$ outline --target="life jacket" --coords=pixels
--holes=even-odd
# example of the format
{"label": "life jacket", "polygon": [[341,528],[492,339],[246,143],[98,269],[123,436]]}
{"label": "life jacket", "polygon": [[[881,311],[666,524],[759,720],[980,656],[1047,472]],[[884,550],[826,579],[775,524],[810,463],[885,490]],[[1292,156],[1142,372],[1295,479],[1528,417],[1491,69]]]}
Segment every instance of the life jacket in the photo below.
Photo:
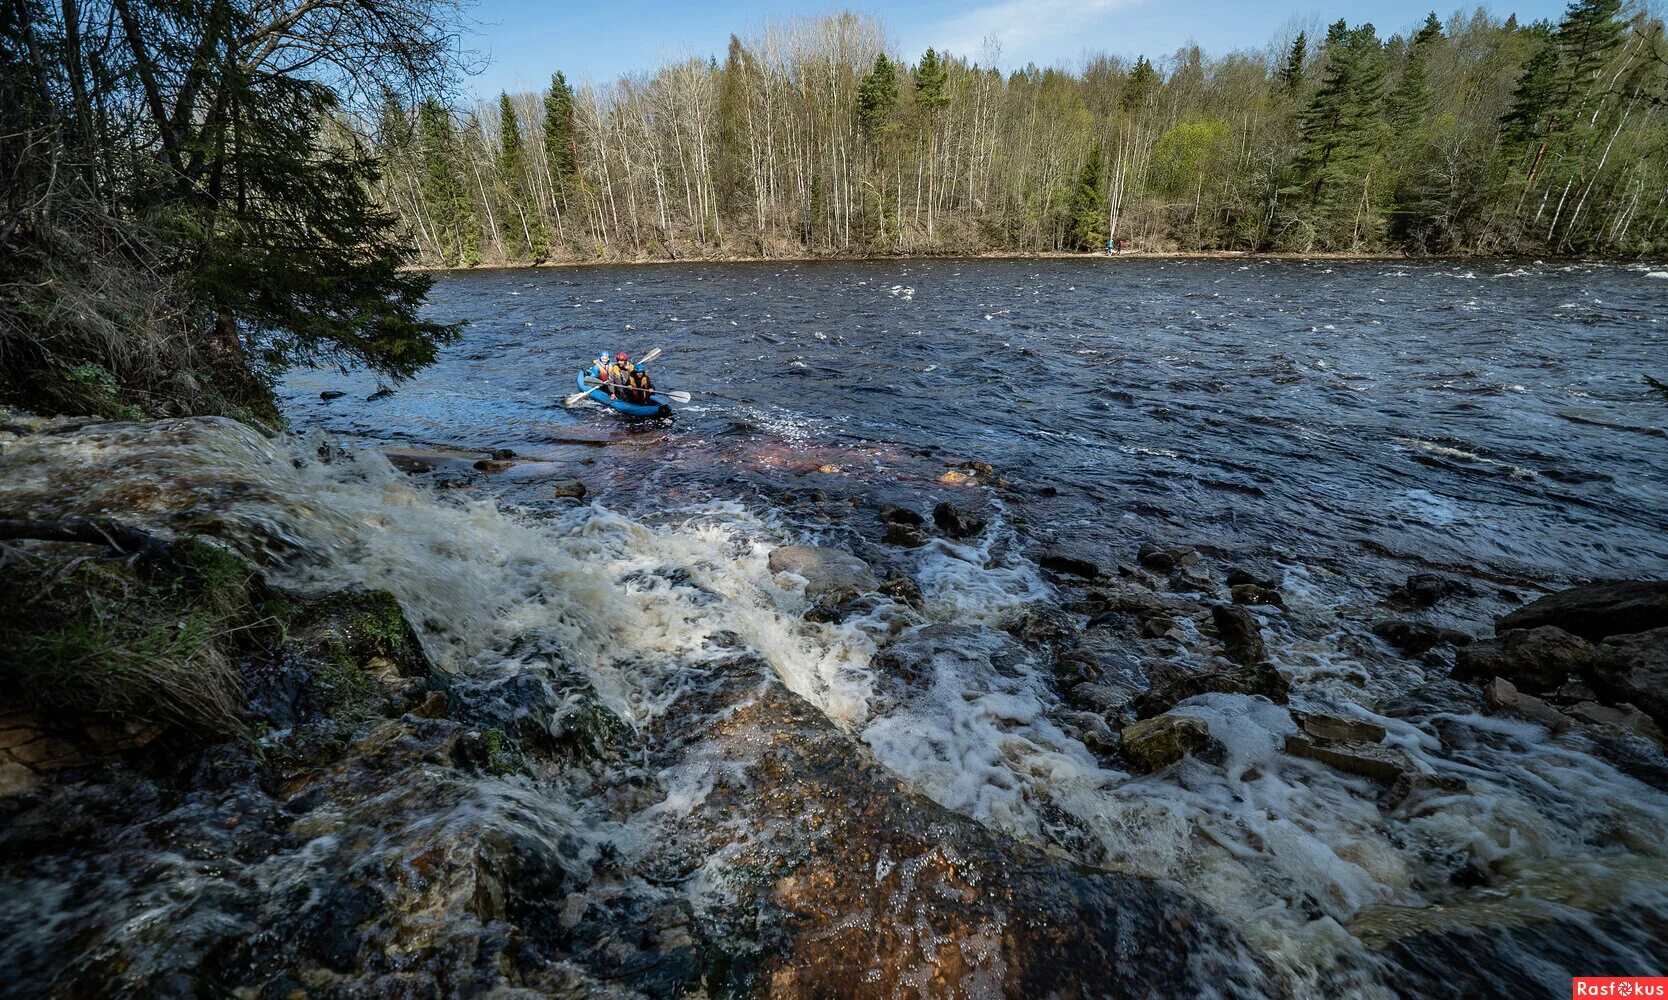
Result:
{"label": "life jacket", "polygon": [[650,400],[652,386],[647,372],[641,369],[634,369],[627,378],[628,394],[629,401],[641,404],[647,404]]}
{"label": "life jacket", "polygon": [[625,385],[631,375],[636,369],[634,365],[628,361],[624,363],[617,362],[609,369],[608,380],[618,385]]}

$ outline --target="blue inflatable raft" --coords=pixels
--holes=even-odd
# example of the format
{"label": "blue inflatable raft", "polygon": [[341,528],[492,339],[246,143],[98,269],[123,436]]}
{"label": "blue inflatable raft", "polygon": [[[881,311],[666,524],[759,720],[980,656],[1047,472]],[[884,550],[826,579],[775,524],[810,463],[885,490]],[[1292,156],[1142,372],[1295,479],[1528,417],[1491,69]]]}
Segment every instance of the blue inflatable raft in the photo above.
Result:
{"label": "blue inflatable raft", "polygon": [[585,382],[586,377],[599,377],[595,366],[576,375],[576,382],[579,389],[590,389],[588,395],[590,399],[609,407],[625,415],[635,417],[661,417],[670,416],[672,412],[669,402],[659,395],[651,394],[649,404],[639,404],[611,397],[606,390],[594,387],[588,387]]}

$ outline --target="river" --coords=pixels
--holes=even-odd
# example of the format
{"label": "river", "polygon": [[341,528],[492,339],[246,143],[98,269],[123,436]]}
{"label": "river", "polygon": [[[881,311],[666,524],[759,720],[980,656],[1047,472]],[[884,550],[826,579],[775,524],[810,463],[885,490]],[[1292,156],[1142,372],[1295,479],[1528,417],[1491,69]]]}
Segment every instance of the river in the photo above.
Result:
{"label": "river", "polygon": [[[1185,898],[1200,914],[1165,926],[1201,928],[1175,981],[1130,958],[1145,992],[1385,996],[1563,992],[1571,974],[1651,974],[1668,963],[1668,761],[1657,746],[1485,711],[1476,689],[1448,680],[1452,648],[1405,656],[1372,630],[1399,617],[1486,637],[1496,616],[1575,581],[1668,576],[1668,403],[1642,376],[1668,377],[1668,271],[1584,263],[1246,261],[955,260],[511,270],[440,275],[429,311],[470,325],[430,370],[374,400],[370,377],[327,370],[292,372],[280,389],[297,438],[277,442],[216,426],[179,437],[121,428],[54,458],[87,467],[140,448],[142,470],[231,529],[285,540],[273,564],[291,586],[382,586],[396,593],[463,703],[566,718],[586,691],[633,730],[640,749],[597,772],[555,766],[488,780],[415,811],[403,830],[475,829],[560,844],[575,910],[654,924],[655,905],[692,913],[703,947],[738,936],[767,951],[768,925],[870,882],[892,886],[825,927],[851,961],[896,994],[991,996],[993,943],[1073,918],[1085,872],[1135,877],[1115,912],[1138,942]],[[1120,751],[1106,692],[1134,698],[1166,664],[1202,671],[1220,658],[1207,605],[1227,602],[1232,580],[1257,580],[1283,604],[1250,604],[1290,703],[1217,690],[1186,701],[1214,748],[1145,774]],[[657,384],[693,394],[672,419],[632,424],[594,406],[563,407],[579,364],[599,352],[659,348]],[[1296,711],[1334,715],[1376,729],[1405,772],[1396,784],[1287,752]],[[829,606],[771,563],[789,545],[853,552],[889,581],[883,593]],[[934,904],[897,889],[898,842],[925,829],[946,869],[987,873],[937,885]],[[748,881],[770,852],[839,858],[827,883],[782,876],[767,908]],[[327,878],[342,832],[273,857],[261,885]],[[1101,959],[1070,954],[1029,982],[1067,984]],[[919,818],[914,795],[970,820],[977,835]],[[86,473],[80,504],[95,510],[127,489]],[[1433,574],[1448,592],[1429,607],[1404,592],[1414,574]],[[931,512],[945,501],[985,528],[939,532]],[[336,820],[376,827],[378,850],[396,854],[392,818]],[[1143,543],[1171,550],[1183,566],[1137,565]],[[610,987],[664,996],[680,989],[609,976]],[[819,841],[813,831],[844,813],[858,832]],[[1023,881],[994,859],[1007,849],[1030,851]],[[924,931],[939,906],[956,910],[959,932]],[[756,988],[796,993],[784,972]]]}

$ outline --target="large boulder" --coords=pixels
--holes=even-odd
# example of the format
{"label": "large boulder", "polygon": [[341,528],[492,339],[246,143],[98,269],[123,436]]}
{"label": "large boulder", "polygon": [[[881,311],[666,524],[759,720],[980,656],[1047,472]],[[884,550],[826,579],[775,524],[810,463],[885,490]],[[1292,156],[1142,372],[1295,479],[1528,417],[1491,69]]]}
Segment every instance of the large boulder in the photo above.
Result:
{"label": "large boulder", "polygon": [[1593,642],[1615,635],[1627,635],[1668,627],[1668,581],[1621,581],[1580,586],[1543,597],[1499,619],[1496,630],[1527,629],[1551,625]]}
{"label": "large boulder", "polygon": [[1389,619],[1375,623],[1372,627],[1373,634],[1408,656],[1419,656],[1441,645],[1465,646],[1471,643],[1472,637],[1463,632],[1415,620],[1403,619]]}
{"label": "large boulder", "polygon": [[1593,685],[1608,701],[1632,703],[1660,724],[1668,728],[1668,628],[1657,628],[1643,632],[1609,637],[1598,648],[1592,671]]}
{"label": "large boulder", "polygon": [[774,549],[770,554],[768,564],[771,571],[799,576],[806,581],[805,590],[806,596],[815,597],[840,592],[868,593],[877,590],[880,584],[872,568],[861,559],[840,549],[805,546],[784,546]]}
{"label": "large boulder", "polygon": [[1464,680],[1479,680],[1490,677],[1503,677],[1522,689],[1535,692],[1547,691],[1559,687],[1571,674],[1580,674],[1591,667],[1597,652],[1590,643],[1559,628],[1548,625],[1534,628],[1502,631],[1495,639],[1478,642],[1460,650],[1454,671],[1454,677]]}

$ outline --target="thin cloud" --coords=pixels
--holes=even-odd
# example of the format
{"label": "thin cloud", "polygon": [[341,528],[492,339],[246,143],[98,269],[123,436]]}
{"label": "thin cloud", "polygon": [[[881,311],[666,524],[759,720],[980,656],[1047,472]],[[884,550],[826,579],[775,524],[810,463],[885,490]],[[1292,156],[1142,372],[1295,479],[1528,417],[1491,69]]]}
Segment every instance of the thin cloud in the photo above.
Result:
{"label": "thin cloud", "polygon": [[960,55],[977,56],[988,37],[1000,42],[1004,63],[1015,64],[1031,61],[1045,62],[1059,52],[1075,49],[1084,29],[1111,12],[1139,4],[1143,0],[1004,0],[975,8],[934,25],[930,31],[940,49]]}

